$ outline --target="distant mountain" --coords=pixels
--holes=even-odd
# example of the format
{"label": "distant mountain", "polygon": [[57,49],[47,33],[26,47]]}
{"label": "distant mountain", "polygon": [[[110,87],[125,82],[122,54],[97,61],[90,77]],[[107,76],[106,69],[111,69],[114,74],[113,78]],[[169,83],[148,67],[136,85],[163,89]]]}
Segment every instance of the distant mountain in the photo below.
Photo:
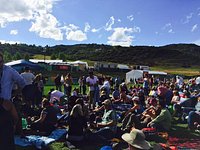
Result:
{"label": "distant mountain", "polygon": [[40,46],[21,44],[16,44],[12,45],[8,44],[0,44],[0,50],[4,53],[10,53],[13,57],[16,52],[20,53],[22,55],[27,54],[31,56],[38,54],[43,54],[51,56],[55,58],[66,60],[81,60],[81,59],[97,61],[105,61],[119,63],[134,65],[135,64],[154,66],[158,65],[165,66],[183,66],[187,67],[192,66],[200,66],[200,46],[193,44],[174,44],[163,46],[158,47],[152,46],[132,46],[130,47],[112,46],[100,44],[88,44],[66,45],[58,45],[50,47],[45,47],[45,49]]}

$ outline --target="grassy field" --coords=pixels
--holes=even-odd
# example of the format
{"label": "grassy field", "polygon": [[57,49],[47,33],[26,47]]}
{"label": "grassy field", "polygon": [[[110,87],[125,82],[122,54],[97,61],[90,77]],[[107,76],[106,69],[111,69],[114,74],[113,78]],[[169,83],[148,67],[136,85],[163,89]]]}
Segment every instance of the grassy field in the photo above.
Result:
{"label": "grassy field", "polygon": [[188,76],[196,76],[200,75],[200,68],[199,66],[195,66],[188,68],[181,67],[177,67],[165,66],[166,67],[162,66],[160,66],[155,67],[151,67],[151,70],[159,71],[163,71],[168,73],[169,74],[181,75]]}

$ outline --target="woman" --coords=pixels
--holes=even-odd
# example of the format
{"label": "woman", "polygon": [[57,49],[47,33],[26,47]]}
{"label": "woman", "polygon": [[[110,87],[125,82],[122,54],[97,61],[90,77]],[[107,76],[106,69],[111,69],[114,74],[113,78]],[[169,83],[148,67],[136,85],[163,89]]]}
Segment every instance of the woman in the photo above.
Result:
{"label": "woman", "polygon": [[14,135],[14,130],[18,120],[18,117],[17,112],[14,106],[11,101],[7,100],[5,100],[1,98],[0,101],[0,148],[3,150],[15,150]]}
{"label": "woman", "polygon": [[87,127],[87,124],[86,119],[83,114],[82,106],[80,104],[76,104],[72,109],[72,111],[71,111],[68,123],[69,123],[69,127],[68,134],[66,136],[67,140],[69,140],[71,142],[75,141],[76,142],[82,141],[84,138],[84,129],[88,128]]}
{"label": "woman", "polygon": [[64,81],[64,92],[68,97],[71,96],[72,87],[73,81],[70,73],[68,73],[65,78]]}
{"label": "woman", "polygon": [[173,105],[173,107],[174,111],[173,116],[175,116],[181,113],[180,97],[179,92],[176,90],[173,91],[173,96],[171,102]]}
{"label": "woman", "polygon": [[52,106],[50,104],[48,100],[49,99],[44,98],[42,102],[42,105],[43,109],[40,115],[39,119],[35,120],[31,125],[31,129],[36,130],[37,130],[47,133],[45,134],[49,134],[55,129],[57,122],[57,110]]}

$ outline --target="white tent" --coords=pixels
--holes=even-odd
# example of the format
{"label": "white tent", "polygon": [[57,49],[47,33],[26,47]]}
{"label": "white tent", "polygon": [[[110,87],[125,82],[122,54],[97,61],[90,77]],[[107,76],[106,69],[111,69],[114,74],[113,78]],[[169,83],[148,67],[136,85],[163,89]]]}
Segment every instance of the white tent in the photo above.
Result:
{"label": "white tent", "polygon": [[132,82],[131,81],[131,80],[135,81],[136,80],[143,77],[143,71],[141,70],[132,70],[126,73],[126,83]]}
{"label": "white tent", "polygon": [[158,71],[154,71],[142,70],[132,70],[126,73],[126,83],[128,83],[132,80],[131,79],[134,81],[135,81],[140,78],[143,78],[143,72],[148,72],[148,74],[153,75],[167,75],[167,73]]}

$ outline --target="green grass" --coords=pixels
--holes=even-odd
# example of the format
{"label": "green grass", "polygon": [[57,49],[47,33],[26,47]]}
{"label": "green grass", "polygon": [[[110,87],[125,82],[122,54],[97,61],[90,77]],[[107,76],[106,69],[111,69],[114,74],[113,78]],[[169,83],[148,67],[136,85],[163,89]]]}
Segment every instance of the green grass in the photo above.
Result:
{"label": "green grass", "polygon": [[[44,88],[44,95],[47,95],[50,90],[50,89],[55,88],[53,89],[57,88],[53,85],[46,85]],[[75,87],[78,88],[78,85],[72,85],[72,91]],[[64,91],[64,87],[62,85],[62,93]]]}
{"label": "green grass", "polygon": [[[169,136],[172,137],[176,137],[180,139],[189,139],[187,140],[194,139],[199,139],[199,133],[195,133],[194,131],[191,131],[187,129],[187,124],[179,124],[173,123],[172,130],[169,132]],[[48,146],[49,150],[68,150],[70,149],[65,146],[64,147],[65,137],[64,137],[58,141],[52,143]],[[81,145],[81,150],[97,150],[106,145],[108,144],[98,143],[89,143],[87,140],[82,147]],[[157,136],[154,139],[149,141],[152,146],[159,143],[167,143],[167,140],[161,137]],[[35,148],[30,146],[28,147],[21,147],[17,146],[16,150],[25,150],[23,149],[30,150],[34,150]],[[126,143],[121,143],[121,149],[125,149],[127,147]],[[79,150],[78,148],[77,150]]]}
{"label": "green grass", "polygon": [[155,67],[151,67],[151,70],[159,71],[163,71],[168,73],[169,74],[176,74],[188,76],[195,76],[199,75],[200,71],[199,66],[193,66],[189,68],[180,67],[168,66],[157,66]]}

